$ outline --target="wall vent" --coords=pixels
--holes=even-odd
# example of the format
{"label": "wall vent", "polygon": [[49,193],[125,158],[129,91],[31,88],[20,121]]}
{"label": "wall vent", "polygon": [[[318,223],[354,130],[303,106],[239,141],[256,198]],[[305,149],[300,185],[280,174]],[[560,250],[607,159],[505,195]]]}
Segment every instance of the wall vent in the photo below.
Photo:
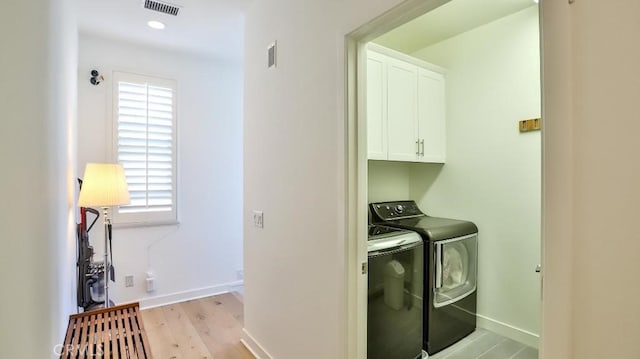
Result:
{"label": "wall vent", "polygon": [[144,0],[144,8],[166,14],[177,16],[180,10],[180,7],[173,4],[168,3],[160,1],[152,0]]}

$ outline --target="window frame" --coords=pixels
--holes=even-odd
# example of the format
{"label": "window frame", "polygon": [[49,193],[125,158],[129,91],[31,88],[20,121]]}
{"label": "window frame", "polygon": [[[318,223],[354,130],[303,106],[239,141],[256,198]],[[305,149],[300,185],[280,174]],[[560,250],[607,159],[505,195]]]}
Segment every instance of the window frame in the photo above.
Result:
{"label": "window frame", "polygon": [[172,104],[172,171],[171,178],[173,186],[171,191],[172,197],[172,209],[169,211],[144,211],[128,213],[120,213],[120,206],[114,207],[111,212],[113,225],[120,227],[130,227],[164,225],[178,224],[179,220],[178,185],[179,187],[178,174],[178,119],[178,83],[176,80],[150,75],[146,75],[123,71],[113,71],[112,82],[112,103],[110,147],[109,156],[112,162],[119,163],[118,153],[119,147],[119,135],[118,131],[119,123],[119,82],[127,82],[167,88],[173,89]]}

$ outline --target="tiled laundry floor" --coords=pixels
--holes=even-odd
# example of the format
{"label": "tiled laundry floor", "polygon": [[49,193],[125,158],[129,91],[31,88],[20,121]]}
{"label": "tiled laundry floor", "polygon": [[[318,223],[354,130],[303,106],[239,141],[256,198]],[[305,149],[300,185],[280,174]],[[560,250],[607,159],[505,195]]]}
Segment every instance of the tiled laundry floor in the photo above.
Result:
{"label": "tiled laundry floor", "polygon": [[538,359],[538,350],[492,332],[480,328],[454,345],[429,357],[429,359]]}

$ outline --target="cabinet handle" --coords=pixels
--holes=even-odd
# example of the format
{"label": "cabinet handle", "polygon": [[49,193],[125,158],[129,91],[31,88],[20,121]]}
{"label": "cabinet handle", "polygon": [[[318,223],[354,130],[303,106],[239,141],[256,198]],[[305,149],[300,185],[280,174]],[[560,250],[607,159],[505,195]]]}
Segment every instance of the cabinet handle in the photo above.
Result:
{"label": "cabinet handle", "polygon": [[420,148],[419,139],[418,139],[415,141],[416,145],[416,155],[419,156],[420,154]]}
{"label": "cabinet handle", "polygon": [[425,140],[423,138],[421,141],[420,139],[421,148],[420,155],[423,156],[424,156],[424,144]]}

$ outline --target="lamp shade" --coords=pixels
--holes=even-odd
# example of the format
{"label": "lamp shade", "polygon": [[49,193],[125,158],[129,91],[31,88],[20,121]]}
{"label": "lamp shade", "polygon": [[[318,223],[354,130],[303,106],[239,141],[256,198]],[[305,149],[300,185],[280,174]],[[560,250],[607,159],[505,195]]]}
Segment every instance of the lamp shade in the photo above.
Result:
{"label": "lamp shade", "polygon": [[87,163],[85,170],[78,202],[78,206],[83,207],[105,207],[128,204],[130,203],[130,198],[126,179],[122,165],[107,163]]}

